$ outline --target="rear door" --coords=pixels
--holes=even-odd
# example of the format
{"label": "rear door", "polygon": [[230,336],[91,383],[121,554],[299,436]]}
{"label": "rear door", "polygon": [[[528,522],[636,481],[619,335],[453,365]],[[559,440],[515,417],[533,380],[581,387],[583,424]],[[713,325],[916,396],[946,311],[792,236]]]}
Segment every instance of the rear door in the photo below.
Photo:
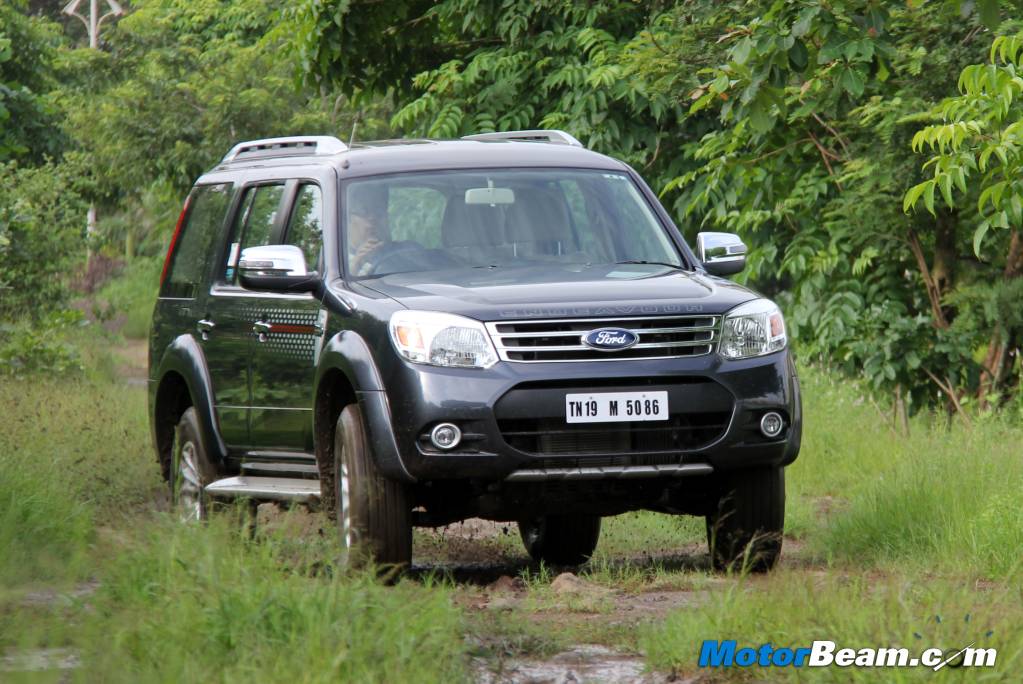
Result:
{"label": "rear door", "polygon": [[[254,337],[251,367],[252,391],[251,428],[253,442],[263,449],[306,452],[313,452],[313,382],[327,313],[311,294],[263,294],[255,299],[258,316],[252,323],[262,331]],[[299,246],[305,254],[307,271],[323,272],[322,233],[327,218],[325,212],[334,196],[332,185],[312,178],[289,182],[279,242]]]}

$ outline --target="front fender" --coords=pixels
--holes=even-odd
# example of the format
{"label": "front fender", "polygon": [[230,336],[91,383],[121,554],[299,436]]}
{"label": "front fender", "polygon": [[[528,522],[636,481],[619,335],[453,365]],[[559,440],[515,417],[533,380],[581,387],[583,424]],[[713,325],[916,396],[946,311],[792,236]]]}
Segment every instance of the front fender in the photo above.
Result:
{"label": "front fender", "polygon": [[345,330],[336,334],[325,344],[321,353],[315,381],[314,396],[321,397],[321,381],[333,370],[340,371],[349,381],[362,411],[368,440],[378,468],[387,478],[407,482],[414,482],[415,478],[410,474],[403,463],[394,433],[390,408],[382,379],[369,347],[363,338],[351,330]]}
{"label": "front fender", "polygon": [[[214,397],[210,375],[201,347],[190,334],[184,334],[175,338],[167,347],[160,361],[156,375],[158,388],[160,382],[170,372],[175,372],[183,378],[188,389],[192,404],[198,414],[204,450],[216,462],[223,466],[227,455],[227,448],[220,434],[214,406]],[[151,416],[153,423],[155,425],[155,416]]]}

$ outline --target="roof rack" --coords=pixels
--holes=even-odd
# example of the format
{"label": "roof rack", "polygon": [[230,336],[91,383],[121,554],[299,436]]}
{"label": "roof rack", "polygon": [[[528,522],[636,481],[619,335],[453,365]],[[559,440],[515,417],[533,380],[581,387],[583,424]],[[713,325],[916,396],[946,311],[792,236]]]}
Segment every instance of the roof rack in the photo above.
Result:
{"label": "roof rack", "polygon": [[491,141],[496,141],[500,140],[526,142],[538,142],[556,144],[562,144],[579,147],[583,147],[580,141],[573,136],[561,130],[535,129],[537,130],[527,130],[485,133],[463,136],[462,140]]}
{"label": "roof rack", "polygon": [[348,150],[348,146],[336,137],[330,136],[295,136],[287,137],[271,138],[242,142],[234,146],[223,159],[221,163],[251,159],[257,159],[274,157],[308,155],[327,155],[334,154]]}

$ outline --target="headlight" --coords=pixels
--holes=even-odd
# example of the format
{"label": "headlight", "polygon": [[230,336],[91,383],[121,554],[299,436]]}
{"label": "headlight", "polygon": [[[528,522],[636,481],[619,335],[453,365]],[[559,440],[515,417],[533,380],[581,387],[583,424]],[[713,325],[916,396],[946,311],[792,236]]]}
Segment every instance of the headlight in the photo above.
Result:
{"label": "headlight", "polygon": [[732,360],[759,356],[783,349],[787,342],[784,320],[781,312],[773,302],[765,299],[757,299],[732,309],[725,316],[720,346],[721,355]]}
{"label": "headlight", "polygon": [[389,328],[392,341],[398,352],[409,361],[439,366],[469,368],[488,368],[498,361],[495,349],[483,324],[470,318],[437,312],[404,310],[396,312],[391,316]]}

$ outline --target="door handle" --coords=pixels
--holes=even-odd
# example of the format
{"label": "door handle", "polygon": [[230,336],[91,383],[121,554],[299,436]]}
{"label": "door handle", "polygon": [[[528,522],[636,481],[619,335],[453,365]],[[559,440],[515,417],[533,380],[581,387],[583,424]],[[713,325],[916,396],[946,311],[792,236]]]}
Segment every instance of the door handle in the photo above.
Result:
{"label": "door handle", "polygon": [[196,328],[200,335],[202,340],[205,341],[209,339],[209,333],[215,328],[215,324],[212,320],[202,319],[197,322]]}
{"label": "door handle", "polygon": [[265,321],[256,321],[252,327],[253,332],[257,334],[259,342],[265,342],[267,339],[267,335],[272,329],[272,324]]}

